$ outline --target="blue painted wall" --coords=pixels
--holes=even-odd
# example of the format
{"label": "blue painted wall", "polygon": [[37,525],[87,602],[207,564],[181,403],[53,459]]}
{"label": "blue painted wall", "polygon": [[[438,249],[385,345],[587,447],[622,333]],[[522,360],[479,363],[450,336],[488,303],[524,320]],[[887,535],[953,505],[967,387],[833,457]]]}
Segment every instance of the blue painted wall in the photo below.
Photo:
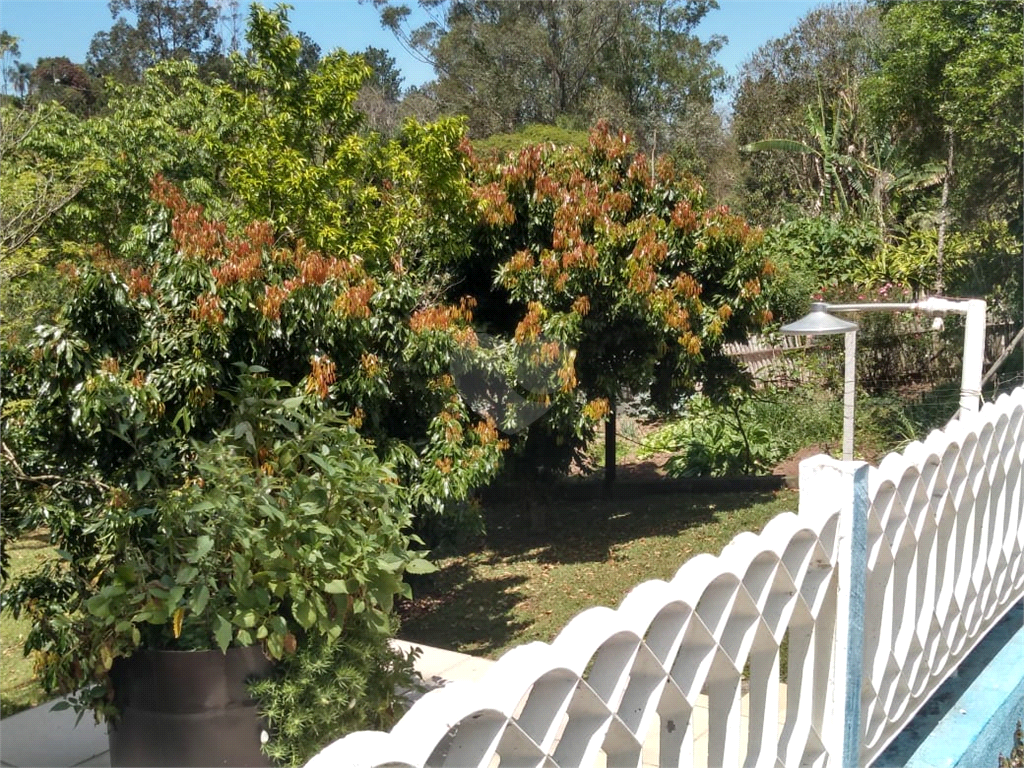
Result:
{"label": "blue painted wall", "polygon": [[996,625],[961,665],[956,676],[946,681],[891,745],[874,763],[874,768],[997,768],[999,754],[1008,755],[1013,745],[1013,731],[1018,720],[1024,720],[1024,603],[1019,603]]}

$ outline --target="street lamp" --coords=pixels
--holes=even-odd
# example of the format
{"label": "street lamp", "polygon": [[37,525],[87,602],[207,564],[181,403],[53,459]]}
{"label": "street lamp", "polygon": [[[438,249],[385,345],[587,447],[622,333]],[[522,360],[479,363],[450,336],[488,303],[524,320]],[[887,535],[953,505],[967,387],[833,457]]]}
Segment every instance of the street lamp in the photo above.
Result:
{"label": "street lamp", "polygon": [[844,396],[843,451],[843,461],[853,461],[853,447],[855,399],[856,351],[856,334],[858,324],[840,319],[828,313],[829,305],[823,302],[816,302],[811,304],[811,312],[802,318],[780,328],[781,332],[788,335],[806,335],[811,336],[845,334]]}
{"label": "street lamp", "polygon": [[966,316],[959,416],[978,411],[981,392],[986,326],[986,303],[982,300],[949,299],[932,297],[913,303],[886,303],[830,304],[823,302],[812,303],[810,313],[799,320],[781,327],[780,332],[789,335],[826,335],[845,334],[844,417],[843,444],[843,461],[853,460],[853,427],[855,400],[856,338],[857,324],[833,316],[828,312],[891,311],[910,311],[934,314],[960,313]]}

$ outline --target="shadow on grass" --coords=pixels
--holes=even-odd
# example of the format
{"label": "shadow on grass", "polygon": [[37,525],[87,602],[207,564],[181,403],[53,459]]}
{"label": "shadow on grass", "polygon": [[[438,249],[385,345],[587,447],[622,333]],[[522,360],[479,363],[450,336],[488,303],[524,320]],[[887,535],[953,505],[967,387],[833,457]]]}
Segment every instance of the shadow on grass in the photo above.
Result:
{"label": "shadow on grass", "polygon": [[[526,560],[562,564],[607,561],[617,545],[643,538],[674,535],[716,521],[716,515],[733,512],[777,499],[774,493],[688,494],[684,497],[658,494],[630,495],[620,489],[613,498],[595,498],[577,501],[548,497],[541,485],[525,496],[494,500],[487,506],[487,544],[493,562]],[[543,530],[537,530],[534,524],[542,516],[544,524]]]}
{"label": "shadow on grass", "polygon": [[[401,623],[399,637],[450,650],[477,655],[487,655],[509,643],[528,624],[513,619],[513,609],[523,598],[515,589],[527,580],[522,575],[483,579],[473,575],[471,564],[459,561],[426,578],[413,579],[414,601],[399,600],[397,608]],[[453,641],[453,627],[458,627],[457,641]]]}
{"label": "shadow on grass", "polygon": [[[795,498],[788,492],[750,492],[717,494],[641,493],[622,485],[614,499],[591,493],[567,494],[564,488],[537,485],[490,496],[485,505],[487,536],[437,555],[441,570],[411,580],[415,600],[398,603],[402,638],[460,652],[496,657],[513,646],[536,639],[550,642],[573,616],[592,605],[616,605],[637,584],[652,578],[668,578],[687,559],[703,552],[716,554],[741,531],[759,531],[777,512],[796,509]],[[547,523],[542,531],[534,527],[540,515]]]}

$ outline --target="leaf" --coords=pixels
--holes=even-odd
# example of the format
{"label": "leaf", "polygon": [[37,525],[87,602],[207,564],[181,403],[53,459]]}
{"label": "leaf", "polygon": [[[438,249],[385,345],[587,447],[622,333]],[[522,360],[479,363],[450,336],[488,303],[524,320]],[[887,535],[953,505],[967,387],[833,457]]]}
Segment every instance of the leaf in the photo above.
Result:
{"label": "leaf", "polygon": [[309,503],[315,505],[317,508],[322,509],[326,508],[328,501],[328,496],[326,490],[321,487],[317,487],[310,490],[302,499],[302,503]]}
{"label": "leaf", "polygon": [[438,569],[435,564],[425,559],[419,558],[409,562],[406,567],[406,572],[412,574],[424,574],[436,572]]}
{"label": "leaf", "polygon": [[292,610],[293,615],[303,629],[308,629],[316,622],[316,613],[311,604],[307,601],[293,603]]}
{"label": "leaf", "polygon": [[141,490],[149,483],[153,476],[149,470],[143,469],[137,469],[135,474],[136,486],[138,490]]}
{"label": "leaf", "polygon": [[276,634],[272,634],[267,639],[267,649],[272,658],[276,659],[280,659],[284,656],[283,647],[283,636]]}
{"label": "leaf", "polygon": [[245,440],[251,447],[255,449],[255,440],[252,427],[249,423],[244,421],[239,423],[235,426],[234,433],[234,437],[237,438],[244,436]]}
{"label": "leaf", "polygon": [[195,563],[209,553],[213,547],[213,542],[212,538],[206,535],[202,535],[197,538],[196,549],[188,555],[186,559],[191,563]]}
{"label": "leaf", "polygon": [[184,565],[179,569],[175,578],[176,584],[183,585],[192,582],[198,574],[198,570],[196,567],[189,565]]}
{"label": "leaf", "polygon": [[173,618],[173,632],[175,639],[179,638],[181,635],[184,612],[184,608],[180,607],[174,611]]}
{"label": "leaf", "polygon": [[50,709],[50,712],[67,710],[72,706],[70,702],[66,700],[60,700],[53,705]]}
{"label": "leaf", "polygon": [[348,589],[345,580],[334,580],[324,585],[324,591],[329,594],[348,594]]}
{"label": "leaf", "polygon": [[226,651],[232,639],[232,628],[230,623],[222,616],[217,616],[215,622],[214,637],[221,651]]}
{"label": "leaf", "polygon": [[110,617],[109,602],[107,595],[98,594],[93,596],[86,601],[86,607],[90,613],[99,618]]}
{"label": "leaf", "polygon": [[192,607],[193,613],[197,614],[201,614],[204,610],[208,603],[210,595],[208,587],[204,584],[195,592],[195,596],[193,600]]}

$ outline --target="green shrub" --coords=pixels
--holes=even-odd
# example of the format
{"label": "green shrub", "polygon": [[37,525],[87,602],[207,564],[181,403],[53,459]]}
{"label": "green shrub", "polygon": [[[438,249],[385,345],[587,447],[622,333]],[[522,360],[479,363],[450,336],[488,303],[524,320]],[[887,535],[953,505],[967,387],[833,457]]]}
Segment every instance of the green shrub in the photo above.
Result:
{"label": "green shrub", "polygon": [[379,640],[378,636],[360,629],[346,634],[344,640],[317,635],[281,663],[272,676],[254,683],[249,689],[260,704],[260,712],[266,719],[273,735],[265,750],[277,765],[302,766],[327,745],[347,734],[359,730],[389,730],[404,712],[406,702],[402,693],[413,688],[413,656],[407,657]]}
{"label": "green shrub", "polygon": [[[843,427],[843,402],[841,388],[823,387],[818,383],[799,386],[792,390],[766,388],[746,394],[737,393],[725,404],[715,404],[701,394],[689,399],[680,418],[661,428],[647,438],[641,456],[657,452],[676,453],[666,464],[668,475],[679,477],[764,474],[803,448],[814,445],[840,447]],[[928,397],[912,398],[859,392],[855,414],[855,441],[858,455],[874,456],[898,449],[948,421],[956,411],[950,412],[949,391],[944,388],[938,392],[938,402],[931,402]]]}
{"label": "green shrub", "polygon": [[383,654],[392,627],[390,615],[395,594],[412,595],[401,577],[405,571],[424,573],[434,568],[410,548],[414,540],[405,532],[412,518],[407,497],[400,493],[394,474],[341,416],[323,408],[314,396],[291,396],[286,384],[256,375],[252,368],[240,378],[240,391],[226,394],[232,406],[230,423],[210,441],[193,443],[176,457],[180,483],[160,487],[155,472],[136,469],[134,498],[116,491],[105,509],[80,521],[52,517],[51,531],[59,558],[16,580],[4,593],[15,617],[25,612],[33,623],[24,647],[39,654],[41,682],[49,692],[70,694],[74,704],[111,716],[108,673],[114,660],[142,649],[200,650],[262,644],[269,657],[284,661],[300,650],[358,636],[363,650],[372,640]]}
{"label": "green shrub", "polygon": [[474,149],[480,156],[494,156],[502,159],[510,153],[516,152],[528,146],[548,144],[564,146],[587,147],[589,137],[585,131],[572,130],[553,125],[530,124],[515,132],[496,134],[472,141]]}
{"label": "green shrub", "polygon": [[644,455],[666,451],[676,453],[666,464],[668,475],[679,477],[708,476],[714,477],[766,473],[776,464],[794,451],[802,436],[794,433],[792,419],[779,417],[788,416],[781,393],[773,391],[766,393],[755,393],[749,396],[735,395],[727,405],[717,405],[701,394],[688,399],[683,417],[662,428],[649,437],[642,451]]}

